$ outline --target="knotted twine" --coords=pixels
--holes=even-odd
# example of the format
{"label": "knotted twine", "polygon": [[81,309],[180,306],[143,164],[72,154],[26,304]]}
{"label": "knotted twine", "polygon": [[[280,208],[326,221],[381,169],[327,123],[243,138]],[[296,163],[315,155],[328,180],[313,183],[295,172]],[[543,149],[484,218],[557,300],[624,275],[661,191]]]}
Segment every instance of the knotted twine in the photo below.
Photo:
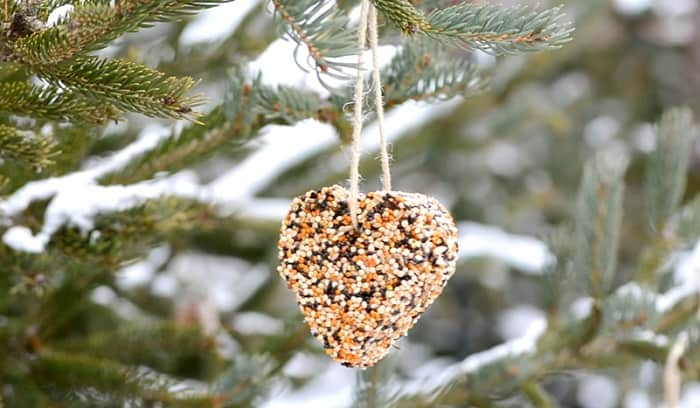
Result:
{"label": "knotted twine", "polygon": [[368,33],[372,59],[372,80],[375,93],[375,107],[380,137],[380,148],[382,171],[383,188],[386,192],[391,190],[390,162],[384,126],[384,115],[382,89],[378,57],[378,39],[377,16],[376,8],[371,4],[370,0],[362,0],[359,26],[358,31],[358,64],[354,97],[354,114],[352,140],[350,179],[350,189],[349,206],[353,227],[358,228],[357,214],[358,210],[359,182],[359,165],[361,156],[360,143],[363,124],[364,84],[364,76],[362,71],[364,64],[364,50]]}
{"label": "knotted twine", "polygon": [[668,408],[678,408],[682,383],[682,378],[678,364],[684,353],[687,346],[688,339],[685,333],[681,333],[673,344],[668,354],[664,370],[664,383],[666,404]]}

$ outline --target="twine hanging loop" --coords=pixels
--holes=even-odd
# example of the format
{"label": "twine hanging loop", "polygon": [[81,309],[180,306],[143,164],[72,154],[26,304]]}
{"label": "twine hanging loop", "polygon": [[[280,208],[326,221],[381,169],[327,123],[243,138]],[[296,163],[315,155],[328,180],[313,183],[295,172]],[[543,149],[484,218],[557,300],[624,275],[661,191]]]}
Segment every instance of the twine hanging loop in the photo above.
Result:
{"label": "twine hanging loop", "polygon": [[372,78],[375,100],[375,108],[380,137],[380,149],[382,168],[383,190],[391,191],[390,157],[388,151],[384,122],[384,114],[381,78],[379,67],[378,34],[377,14],[376,9],[368,0],[361,0],[360,22],[358,29],[358,64],[354,98],[354,115],[353,126],[350,177],[350,190],[349,207],[353,225],[356,229],[358,225],[357,217],[358,211],[359,181],[359,166],[361,155],[360,144],[363,122],[362,117],[364,102],[364,76],[362,70],[364,66],[364,51],[368,32],[372,59]]}

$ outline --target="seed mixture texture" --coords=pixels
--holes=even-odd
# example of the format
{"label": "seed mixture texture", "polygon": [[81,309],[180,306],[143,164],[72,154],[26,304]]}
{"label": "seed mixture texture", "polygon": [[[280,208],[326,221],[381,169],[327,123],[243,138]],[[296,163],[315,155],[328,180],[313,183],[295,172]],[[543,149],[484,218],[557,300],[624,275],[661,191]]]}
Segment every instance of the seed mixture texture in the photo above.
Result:
{"label": "seed mixture texture", "polygon": [[455,270],[458,249],[456,228],[450,213],[435,199],[421,194],[389,191],[372,192],[359,197],[358,228],[353,227],[347,201],[349,193],[338,185],[307,193],[294,199],[280,231],[278,271],[294,294],[313,336],[322,343],[328,355],[346,367],[371,367],[387,353],[395,341],[406,333],[438,296]]}

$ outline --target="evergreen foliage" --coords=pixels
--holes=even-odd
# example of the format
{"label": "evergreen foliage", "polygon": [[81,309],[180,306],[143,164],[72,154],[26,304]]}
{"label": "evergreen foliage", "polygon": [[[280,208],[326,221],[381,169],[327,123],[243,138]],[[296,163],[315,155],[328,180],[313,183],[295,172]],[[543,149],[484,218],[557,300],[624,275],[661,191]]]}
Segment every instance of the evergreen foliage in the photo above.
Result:
{"label": "evergreen foliage", "polygon": [[[259,0],[224,39],[190,47],[182,40],[196,15],[216,6],[243,8],[245,1],[124,1],[2,0],[0,16],[0,407],[105,406],[259,407],[288,388],[296,389],[314,381],[325,361],[273,271],[279,218],[266,213],[292,196],[345,179],[346,169],[336,153],[350,136],[351,78],[357,73],[354,1]],[[618,18],[605,1],[569,1],[558,7],[509,6],[452,0],[371,0],[379,12],[383,45],[399,45],[381,72],[387,114],[409,107],[451,107],[421,122],[392,147],[399,187],[445,196],[456,219],[495,224],[510,231],[548,238],[546,259],[535,274],[515,261],[512,268],[467,254],[441,298],[400,347],[376,368],[357,372],[348,404],[365,407],[494,406],[501,404],[542,407],[574,405],[572,391],[582,372],[612,375],[620,393],[636,387],[634,374],[643,363],[662,368],[677,337],[690,340],[677,368],[685,382],[700,381],[700,292],[678,266],[700,237],[700,205],[693,101],[654,64],[659,52],[679,65],[677,51],[657,44],[635,49],[637,27],[624,26],[618,36],[600,40],[600,20],[613,26]],[[279,37],[294,44],[283,70],[312,70],[322,86],[314,88],[280,81],[248,63]],[[517,305],[520,298],[545,310],[524,336],[506,341],[496,333],[498,313]],[[297,132],[290,141],[268,137],[289,128],[333,132],[337,139]],[[221,307],[208,289],[216,285],[232,293]],[[262,153],[273,140],[288,150],[272,159]],[[215,281],[217,268],[241,278],[231,285]],[[485,68],[474,51],[506,57]],[[664,390],[647,384],[649,399],[661,402]],[[367,179],[380,171],[369,159],[361,165]],[[603,138],[610,121],[625,125]],[[126,282],[125,276],[139,276],[140,270],[148,282]],[[654,147],[636,148],[638,141],[652,139]],[[242,171],[258,157],[254,173]],[[542,51],[528,60],[518,55]],[[573,16],[579,33],[573,42]]]}

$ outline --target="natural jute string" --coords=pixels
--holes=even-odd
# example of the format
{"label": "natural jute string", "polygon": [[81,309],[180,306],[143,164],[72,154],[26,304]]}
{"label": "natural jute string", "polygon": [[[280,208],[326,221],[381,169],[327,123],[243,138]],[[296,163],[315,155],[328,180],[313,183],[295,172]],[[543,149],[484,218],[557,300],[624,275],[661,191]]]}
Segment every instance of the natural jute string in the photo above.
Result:
{"label": "natural jute string", "polygon": [[676,340],[669,351],[664,370],[664,382],[666,406],[669,408],[677,408],[679,403],[682,379],[678,364],[686,349],[688,340],[685,333],[681,333]]}
{"label": "natural jute string", "polygon": [[372,71],[373,85],[375,92],[375,107],[380,136],[380,147],[383,177],[383,188],[386,192],[391,190],[391,178],[389,162],[390,160],[384,126],[384,116],[382,90],[378,57],[378,36],[376,8],[367,0],[362,0],[361,5],[360,21],[358,29],[358,66],[354,98],[354,116],[352,140],[352,152],[350,175],[350,191],[349,206],[353,227],[358,228],[357,214],[358,210],[359,182],[359,166],[361,154],[360,147],[360,141],[363,123],[362,118],[364,99],[364,77],[362,70],[364,63],[364,55],[363,51],[367,40],[367,32],[369,27],[369,39],[372,56]]}
{"label": "natural jute string", "polygon": [[383,175],[383,188],[386,192],[391,190],[391,178],[389,161],[390,161],[384,127],[384,113],[382,89],[378,56],[378,33],[376,8],[370,4],[369,21],[369,38],[373,61],[373,84],[375,92],[375,107],[380,136],[380,143],[381,159]]}

